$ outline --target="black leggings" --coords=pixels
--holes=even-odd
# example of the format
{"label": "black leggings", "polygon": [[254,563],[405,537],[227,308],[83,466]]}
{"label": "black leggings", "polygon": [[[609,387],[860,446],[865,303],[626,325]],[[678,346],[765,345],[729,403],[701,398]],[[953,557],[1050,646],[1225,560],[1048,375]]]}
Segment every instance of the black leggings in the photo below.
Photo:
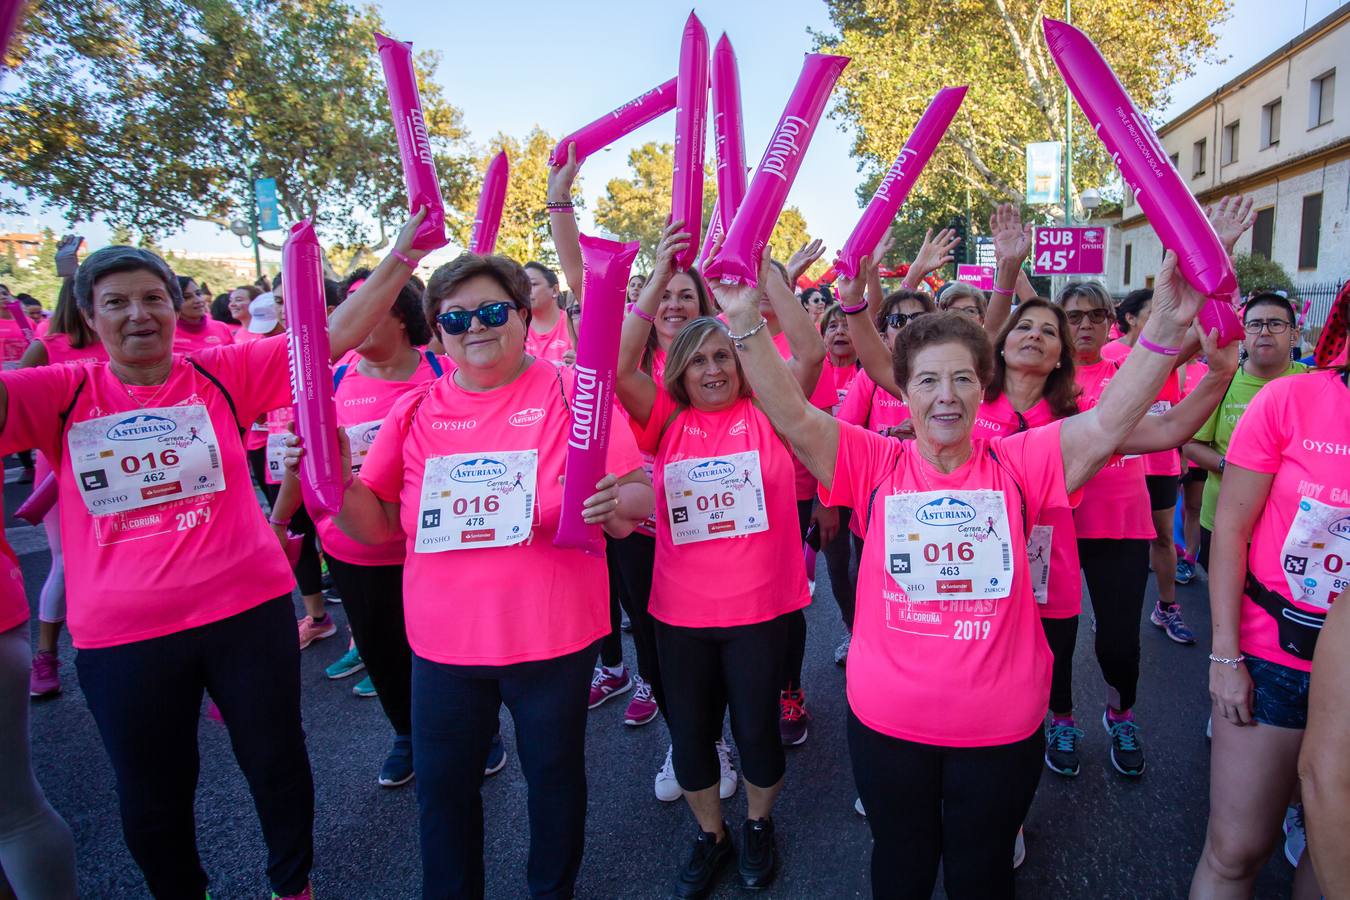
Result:
{"label": "black leggings", "polygon": [[649,608],[655,552],[655,538],[635,532],[620,540],[607,539],[607,554],[616,561],[623,588],[619,596],[629,617],[637,662],[638,673],[652,688],[653,698],[664,716],[665,702],[654,624]]}
{"label": "black leggings", "polygon": [[1041,775],[1044,738],[1039,728],[1021,742],[988,747],[948,748],[911,742],[881,734],[862,724],[850,710],[848,718],[849,747],[854,775],[874,841],[871,864],[872,897],[926,900],[932,896],[940,861],[946,895],[953,900],[969,898],[1013,898],[1013,852],[1016,835],[1030,807]]}
{"label": "black leggings", "polygon": [[1140,630],[1149,570],[1149,541],[1144,539],[1078,539],[1078,545],[1081,567],[1085,575],[1096,621],[1095,650],[1103,676],[1108,686],[1108,705],[1126,712],[1135,705],[1140,666]]}
{"label": "black leggings", "polygon": [[354,641],[376,689],[380,703],[397,736],[411,736],[411,652],[406,633],[403,599],[403,565],[361,565],[345,562],[329,555],[328,562],[334,584],[341,596]]}
{"label": "black leggings", "polygon": [[703,790],[719,783],[720,767],[714,744],[722,736],[723,710],[729,705],[732,732],[747,782],[759,787],[770,788],[782,778],[786,762],[778,726],[780,670],[790,614],[761,623],[725,628],[689,628],[655,623],[663,681],[668,688],[666,717],[672,740],[674,767],[679,784],[687,791]]}
{"label": "black leggings", "polygon": [[1071,714],[1073,706],[1072,689],[1073,660],[1078,630],[1078,615],[1064,618],[1042,618],[1041,623],[1053,657],[1052,682],[1049,706],[1052,713],[1066,716]]}
{"label": "black leggings", "polygon": [[[787,690],[797,690],[801,688],[801,679],[805,653],[807,628],[804,609],[786,614],[787,632],[783,665],[784,682],[783,687]],[[797,500],[799,532],[800,540],[804,543],[814,504],[814,500]]]}
{"label": "black leggings", "polygon": [[301,723],[299,651],[290,596],[283,596],[219,621],[161,637],[105,648],[79,650],[75,658],[79,680],[115,773],[124,839],[146,879],[150,895],[159,898],[202,897],[209,886],[197,852],[193,804],[199,773],[198,732],[203,692],[209,693],[223,716],[238,765],[247,779],[268,850],[267,874],[274,892],[281,895],[297,894],[307,883],[313,859],[314,786]]}
{"label": "black leggings", "polygon": [[[319,594],[322,590],[322,577],[316,526],[302,503],[296,511],[288,527],[290,532],[302,538],[300,555],[294,570],[301,596]],[[256,482],[271,505],[275,505],[281,486],[266,482],[266,450],[261,448],[247,451],[248,462]]]}
{"label": "black leggings", "polygon": [[610,623],[610,632],[601,640],[599,658],[602,665],[612,668],[621,666],[623,662],[621,634],[621,611],[622,579],[618,569],[617,559],[612,549],[612,539],[606,535]]}
{"label": "black leggings", "polygon": [[849,529],[851,509],[844,507],[839,509],[839,530],[834,540],[823,547],[832,593],[841,613],[841,617],[848,631],[852,632],[856,603],[856,580],[855,561],[862,557],[853,555],[855,546]]}

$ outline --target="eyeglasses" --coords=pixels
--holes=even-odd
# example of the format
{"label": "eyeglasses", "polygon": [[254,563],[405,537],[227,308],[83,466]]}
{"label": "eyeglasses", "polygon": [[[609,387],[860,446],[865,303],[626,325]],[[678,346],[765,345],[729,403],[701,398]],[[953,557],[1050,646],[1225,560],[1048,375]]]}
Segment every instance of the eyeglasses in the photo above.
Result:
{"label": "eyeglasses", "polygon": [[474,310],[451,310],[437,315],[436,320],[448,335],[460,335],[468,331],[475,316],[482,322],[485,327],[496,328],[504,326],[508,321],[510,312],[516,307],[512,301],[496,301],[484,305]]}
{"label": "eyeglasses", "polygon": [[888,328],[899,329],[903,328],[906,324],[926,314],[926,310],[910,314],[898,313],[892,313],[885,318],[884,323]]}
{"label": "eyeglasses", "polygon": [[581,309],[579,305],[568,306],[565,312],[571,318],[579,318],[581,314]]}
{"label": "eyeglasses", "polygon": [[1066,316],[1071,326],[1078,326],[1082,321],[1086,317],[1092,325],[1099,325],[1107,321],[1108,313],[1105,309],[1099,309],[1066,311]]}
{"label": "eyeglasses", "polygon": [[1247,334],[1256,335],[1260,333],[1263,327],[1272,335],[1284,334],[1289,328],[1291,323],[1283,319],[1253,319],[1245,322],[1244,327]]}
{"label": "eyeglasses", "polygon": [[978,318],[980,314],[980,309],[976,306],[952,306],[949,310],[958,312],[973,318]]}

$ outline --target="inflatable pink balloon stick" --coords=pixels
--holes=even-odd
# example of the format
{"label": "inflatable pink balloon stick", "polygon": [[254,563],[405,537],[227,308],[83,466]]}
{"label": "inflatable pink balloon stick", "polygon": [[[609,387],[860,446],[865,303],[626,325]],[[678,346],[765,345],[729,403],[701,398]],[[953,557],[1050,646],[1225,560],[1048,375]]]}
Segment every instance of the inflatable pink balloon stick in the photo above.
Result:
{"label": "inflatable pink balloon stick", "polygon": [[411,45],[376,33],[375,38],[385,78],[405,179],[410,214],[415,214],[420,207],[426,207],[427,215],[419,228],[413,244],[416,249],[431,250],[447,245],[448,241],[445,231],[445,211],[413,65]]}
{"label": "inflatable pink balloon stick", "polygon": [[689,246],[673,260],[677,271],[686,270],[695,263],[697,250],[694,242],[702,232],[704,172],[708,99],[709,95],[709,50],[706,30],[695,13],[691,12],[686,22],[682,38],[676,94],[676,121],[673,166],[671,221],[684,221],[684,228],[692,238]]}
{"label": "inflatable pink balloon stick", "polygon": [[470,251],[476,254],[488,255],[494,252],[501,221],[509,176],[509,159],[503,150],[494,157],[487,168],[470,239]]}
{"label": "inflatable pink balloon stick", "polygon": [[20,302],[15,299],[5,300],[5,308],[12,316],[22,334],[24,339],[30,343],[37,339],[31,321]]}
{"label": "inflatable pink balloon stick", "polygon": [[333,392],[322,263],[319,243],[309,219],[293,225],[283,249],[284,306],[289,338],[291,373],[296,433],[302,438],[305,449],[299,472],[303,500],[310,511],[334,514],[341,508],[346,473],[342,469],[336,429],[337,423]]}
{"label": "inflatable pink balloon stick", "polygon": [[672,78],[563,138],[555,148],[550,159],[550,166],[559,166],[567,162],[567,147],[569,143],[576,143],[576,160],[578,165],[587,157],[609,145],[620,138],[676,107],[677,79]]}
{"label": "inflatable pink balloon stick", "polygon": [[615,387],[617,360],[629,273],[641,245],[637,242],[624,243],[583,235],[579,239],[584,263],[583,292],[586,307],[578,331],[562,509],[554,546],[582,550],[592,556],[604,556],[605,546],[601,526],[585,524],[582,513],[585,500],[596,492],[595,485],[605,476],[610,432],[615,412]]}
{"label": "inflatable pink balloon stick", "polygon": [[808,53],[798,80],[733,221],[725,225],[726,237],[718,254],[708,265],[705,274],[710,282],[719,278],[722,282],[755,285],[762,254],[784,205],[788,194],[835,83],[849,61],[849,57]]}
{"label": "inflatable pink balloon stick", "polygon": [[[731,43],[724,32],[715,46],[712,59],[712,87],[713,125],[717,164],[716,172],[718,195],[715,215],[720,214],[721,221],[731,222],[746,194],[747,186],[745,144],[737,63]],[[706,263],[706,243],[703,258]]]}
{"label": "inflatable pink balloon stick", "polygon": [[698,258],[698,265],[700,269],[706,266],[711,256],[716,242],[722,233],[721,222],[721,213],[720,206],[714,206],[710,216],[704,240]]}
{"label": "inflatable pink balloon stick", "polygon": [[838,272],[851,279],[856,277],[861,260],[871,254],[887,231],[960,107],[967,90],[963,87],[945,87],[935,95],[911,135],[886,173],[854,229],[840,250],[836,262]]}
{"label": "inflatable pink balloon stick", "polygon": [[[1102,55],[1086,35],[1067,23],[1047,18],[1043,20],[1044,35],[1051,54],[1073,96],[1109,152],[1164,247],[1177,253],[1179,268],[1192,286],[1209,298],[1208,306],[1229,305],[1238,287],[1232,263],[1204,213],[1171,162],[1146,118],[1139,112]],[[1243,336],[1238,315],[1209,307],[1199,318],[1220,328],[1220,342],[1224,345]]]}
{"label": "inflatable pink balloon stick", "polygon": [[0,0],[0,67],[3,67],[5,54],[22,15],[24,4],[23,0]]}
{"label": "inflatable pink balloon stick", "polygon": [[49,472],[15,512],[15,516],[35,526],[39,525],[55,504],[58,497],[58,484],[55,472]]}

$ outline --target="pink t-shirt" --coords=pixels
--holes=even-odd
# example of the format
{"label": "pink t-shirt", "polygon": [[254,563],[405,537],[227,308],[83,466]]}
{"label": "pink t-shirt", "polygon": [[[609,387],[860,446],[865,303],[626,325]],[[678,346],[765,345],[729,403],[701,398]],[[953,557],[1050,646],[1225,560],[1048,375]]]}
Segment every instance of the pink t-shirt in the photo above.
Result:
{"label": "pink t-shirt", "polygon": [[[236,422],[224,393],[177,354],[170,373],[163,385],[138,387],[122,384],[105,364],[43,366],[0,375],[9,393],[9,415],[0,443],[0,454],[35,446],[59,467],[59,503],[62,541],[65,548],[69,628],[76,648],[109,647],[171,634],[230,617],[290,591],[294,583],[290,568],[256,501]],[[141,417],[145,409],[204,406],[210,423],[225,489],[122,512],[94,516],[88,511],[67,450],[67,433],[77,423],[108,417],[124,417],[113,428]],[[264,410],[289,401],[288,356],[285,338],[193,353],[201,368],[215,377],[233,400],[240,422],[247,422]],[[86,485],[106,481],[106,473],[87,471],[79,473]],[[118,445],[110,440],[106,455],[115,459]],[[59,415],[69,407],[71,416],[63,426]]]}
{"label": "pink t-shirt", "polygon": [[[826,501],[850,507],[868,515],[868,536],[859,568],[857,609],[847,672],[847,693],[852,710],[865,725],[886,735],[926,744],[955,747],[992,746],[1023,740],[1041,726],[1049,697],[1052,659],[1040,623],[1030,582],[1022,504],[1031,523],[1039,520],[1045,508],[1070,506],[1065,488],[1058,422],[1005,438],[973,438],[971,458],[953,472],[944,475],[922,458],[915,442],[891,440],[842,423],[834,479]],[[1001,490],[1009,529],[1004,549],[1011,554],[1014,575],[1006,598],[968,600],[912,599],[891,573],[887,557],[885,513],[889,494],[956,491]]]}
{"label": "pink t-shirt", "polygon": [[45,317],[35,324],[34,331],[36,337],[42,337],[49,333],[51,325],[51,317]]}
{"label": "pink t-shirt", "polygon": [[[792,458],[796,500],[800,501],[811,500],[817,495],[818,483],[805,466],[793,454]],[[826,358],[815,386],[809,394],[809,402],[820,409],[830,411],[836,401],[832,379],[826,377],[826,368],[829,364]],[[782,358],[788,360],[793,357],[788,337],[785,332],[780,332],[771,338]]]}
{"label": "pink t-shirt", "polygon": [[[336,390],[335,399],[339,427],[350,429],[364,426],[361,431],[377,433],[396,401],[416,386],[435,379],[437,375],[424,356],[408,381],[392,381],[369,377],[361,373],[357,364],[349,364]],[[342,532],[327,514],[313,516],[324,553],[356,566],[403,565],[406,551],[406,537],[401,534],[386,544],[368,545],[357,542]]]}
{"label": "pink t-shirt", "polygon": [[20,325],[13,317],[0,319],[0,369],[7,371],[16,369],[30,342],[24,335]]}
{"label": "pink t-shirt", "polygon": [[[746,397],[721,412],[705,412],[692,408],[679,409],[669,394],[660,390],[648,422],[639,437],[639,447],[655,455],[653,480],[656,496],[657,543],[649,609],[654,617],[669,625],[696,628],[729,627],[768,621],[809,605],[810,597],[803,567],[795,495],[790,485],[794,458],[765,415]],[[666,489],[666,465],[689,460],[722,461],[726,456],[757,451],[768,530],[675,545],[672,533],[670,502]]]}
{"label": "pink t-shirt", "polygon": [[560,366],[563,362],[564,354],[572,348],[572,344],[566,314],[561,314],[553,329],[546,333],[536,332],[533,327],[528,328],[525,347],[526,353]]}
{"label": "pink t-shirt", "polygon": [[[564,397],[571,394],[571,372],[538,359],[513,382],[489,392],[464,390],[450,374],[398,398],[380,430],[359,476],[381,500],[399,503],[402,528],[408,537],[404,570],[404,602],[409,644],[420,657],[445,664],[497,666],[556,657],[579,651],[609,632],[608,574],[605,560],[552,545],[561,512],[562,488],[570,414]],[[423,477],[428,458],[467,453],[486,454],[537,449],[536,497],[530,539],[514,546],[469,548],[436,553],[412,552],[419,521]],[[640,458],[631,433],[622,427],[612,429],[606,469],[620,477],[640,467]]]}
{"label": "pink t-shirt", "polygon": [[180,319],[176,326],[174,340],[174,353],[187,353],[234,343],[234,338],[228,325],[207,316],[195,327]]}
{"label": "pink t-shirt", "polygon": [[[850,385],[847,394],[836,415],[840,421],[860,426],[878,434],[884,434],[892,427],[910,418],[910,411],[905,403],[877,385],[866,372],[860,370]],[[864,537],[864,525],[861,514],[857,510],[850,518],[849,527],[851,532],[860,538]]]}
{"label": "pink t-shirt", "polygon": [[[1072,509],[1065,507],[1046,507],[1033,525],[1049,528],[1048,534],[1041,532],[1049,542],[1049,565],[1043,590],[1037,596],[1037,607],[1041,617],[1055,619],[1075,617],[1081,610],[1081,579]],[[980,406],[972,433],[973,437],[990,439],[1007,436],[1052,423],[1056,420],[1047,401],[1043,399],[1019,416],[1004,393],[991,403],[987,401]],[[1045,554],[1044,541],[1034,541],[1028,552],[1033,568],[1033,576],[1042,571],[1037,564]]]}
{"label": "pink t-shirt", "polygon": [[[1143,454],[1145,476],[1179,476],[1181,471],[1180,451],[1173,449]],[[1162,415],[1182,400],[1178,372],[1174,369],[1167,377],[1147,415]],[[1106,344],[1101,351],[1102,358],[1121,365],[1133,350],[1123,339]]]}
{"label": "pink t-shirt", "polygon": [[[1235,428],[1226,456],[1227,463],[1274,476],[1269,495],[1253,530],[1248,557],[1249,572],[1268,589],[1288,600],[1295,609],[1323,614],[1336,596],[1350,585],[1350,496],[1350,395],[1337,372],[1323,371],[1276,379],[1260,389]],[[1245,596],[1241,611],[1240,644],[1242,651],[1301,671],[1311,671],[1311,661],[1298,658],[1281,649],[1278,619]],[[1322,515],[1331,522],[1329,534],[1306,550],[1284,547],[1297,516]],[[1296,596],[1290,579],[1299,583],[1300,593]]]}
{"label": "pink t-shirt", "polygon": [[[1155,534],[1142,457],[1137,456],[1125,457],[1116,455],[1084,486],[1082,503],[1073,510],[1077,537],[1085,539],[1141,539],[1152,540]],[[1075,366],[1075,377],[1080,388],[1079,407],[1085,412],[1097,404],[1106,386],[1118,370],[1116,363],[1104,359],[1096,364]]]}
{"label": "pink t-shirt", "polygon": [[5,539],[0,535],[0,635],[28,621],[30,615],[22,575],[17,558]]}
{"label": "pink t-shirt", "polygon": [[100,341],[83,348],[72,348],[69,335],[62,333],[50,333],[39,338],[46,348],[49,364],[81,365],[85,363],[104,362],[108,360],[107,350]]}

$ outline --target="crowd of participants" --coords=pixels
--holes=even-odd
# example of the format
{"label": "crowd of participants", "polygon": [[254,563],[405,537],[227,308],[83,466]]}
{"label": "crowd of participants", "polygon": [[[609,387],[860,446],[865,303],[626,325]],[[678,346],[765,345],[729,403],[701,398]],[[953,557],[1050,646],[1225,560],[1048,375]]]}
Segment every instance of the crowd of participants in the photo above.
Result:
{"label": "crowd of participants", "polygon": [[[308,513],[301,496],[280,279],[212,294],[147,250],[116,246],[95,251],[63,285],[50,319],[34,301],[35,342],[0,311],[0,453],[19,453],[27,481],[56,476],[59,498],[43,522],[52,554],[32,650],[21,571],[6,544],[0,581],[0,871],[21,900],[76,897],[74,841],[32,776],[27,699],[61,693],[58,645],[67,622],[81,688],[114,772],[125,842],[155,898],[209,897],[194,833],[200,715],[223,721],[261,822],[273,897],[312,897],[314,783],[301,723],[300,652],[323,639],[348,642],[326,673],[379,700],[392,737],[373,782],[391,790],[416,780],[424,897],[482,897],[485,883],[483,780],[506,765],[501,709],[511,716],[528,793],[529,853],[524,880],[531,897],[571,897],[583,859],[587,788],[584,746],[588,711],[620,698],[628,726],[665,721],[670,748],[651,763],[655,797],[689,804],[692,846],[668,867],[675,896],[703,897],[725,878],[762,890],[779,874],[774,812],[792,748],[809,741],[813,719],[802,670],[819,553],[848,636],[833,653],[848,690],[847,752],[872,839],[873,896],[928,898],[941,874],[948,897],[1009,897],[1026,848],[1021,829],[1044,771],[1078,776],[1084,728],[1100,721],[1121,778],[1145,774],[1148,697],[1139,698],[1140,637],[1151,570],[1158,595],[1146,619],[1178,644],[1210,647],[1211,742],[1210,821],[1190,895],[1243,898],[1284,835],[1298,897],[1349,896],[1350,612],[1334,613],[1350,544],[1350,372],[1343,345],[1301,364],[1298,309],[1278,292],[1245,297],[1243,341],[1222,347],[1194,321],[1202,303],[1167,252],[1152,287],[1115,301],[1097,282],[1075,281],[1042,298],[1024,274],[1031,228],[1005,205],[988,222],[998,265],[992,292],[953,282],[932,295],[923,280],[950,262],[959,242],[948,230],[928,235],[898,289],[882,286],[884,241],[853,280],[795,290],[824,248],[816,241],[783,263],[765,254],[756,287],[714,284],[674,261],[700,237],[671,222],[652,252],[652,271],[630,279],[617,368],[618,419],[584,518],[606,532],[605,559],[553,546],[561,511],[577,321],[586,307],[547,265],[465,253],[419,280],[414,215],[382,262],[326,285],[339,446],[349,479],[337,514]],[[549,172],[548,208],[562,275],[575,290],[583,281],[569,162]],[[1105,697],[1076,704],[1072,676],[1085,581]],[[1212,635],[1198,640],[1186,623],[1175,586],[1207,577]],[[1251,202],[1236,197],[1210,213],[1228,252],[1251,224]],[[748,815],[733,828],[721,805],[744,784]],[[1342,293],[1326,328],[1344,335],[1350,292]],[[342,602],[350,634],[339,632],[330,603]],[[622,629],[632,631],[633,668],[623,661]]]}

